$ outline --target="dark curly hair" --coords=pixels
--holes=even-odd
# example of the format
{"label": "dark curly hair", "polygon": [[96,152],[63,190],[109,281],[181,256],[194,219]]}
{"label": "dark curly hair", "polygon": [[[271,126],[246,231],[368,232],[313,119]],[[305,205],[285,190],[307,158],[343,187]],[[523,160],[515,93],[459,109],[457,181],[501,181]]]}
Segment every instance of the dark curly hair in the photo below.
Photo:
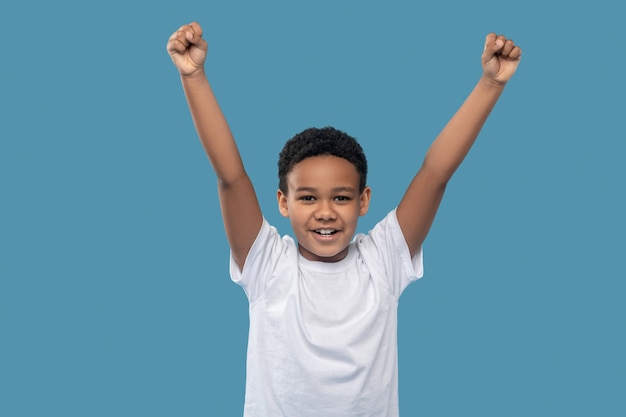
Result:
{"label": "dark curly hair", "polygon": [[284,194],[287,194],[287,176],[296,164],[307,158],[322,155],[330,155],[342,158],[353,164],[357,171],[360,177],[359,192],[363,192],[366,186],[367,168],[367,161],[363,150],[356,139],[341,131],[332,127],[325,127],[323,128],[309,128],[297,134],[286,142],[279,155],[278,166],[279,188]]}

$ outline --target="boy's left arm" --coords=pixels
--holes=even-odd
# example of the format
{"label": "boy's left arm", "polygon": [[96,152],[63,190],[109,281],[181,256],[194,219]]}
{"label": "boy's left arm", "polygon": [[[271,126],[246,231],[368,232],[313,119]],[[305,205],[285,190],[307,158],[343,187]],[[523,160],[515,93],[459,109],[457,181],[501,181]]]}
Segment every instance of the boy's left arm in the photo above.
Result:
{"label": "boy's left arm", "polygon": [[450,120],[431,145],[420,169],[410,184],[396,211],[398,221],[412,256],[419,250],[431,226],[448,182],[471,148],[488,116],[499,98],[506,84],[515,72],[521,57],[521,49],[503,36],[492,33],[486,36],[485,48],[481,57],[483,74],[476,86],[456,113]]}

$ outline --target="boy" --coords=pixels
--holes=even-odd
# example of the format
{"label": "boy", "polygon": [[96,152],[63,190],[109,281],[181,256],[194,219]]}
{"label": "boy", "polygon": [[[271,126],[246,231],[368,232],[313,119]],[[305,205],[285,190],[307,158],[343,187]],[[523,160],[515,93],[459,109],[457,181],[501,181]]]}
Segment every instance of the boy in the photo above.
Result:
{"label": "boy", "polygon": [[249,301],[250,326],[248,347],[245,416],[398,416],[397,338],[397,300],[408,284],[422,276],[421,249],[449,180],[466,155],[507,82],[515,72],[521,56],[521,49],[503,36],[487,35],[482,58],[483,74],[471,94],[432,144],[422,165],[396,209],[392,211],[366,235],[355,235],[358,218],[368,211],[371,191],[366,185],[367,164],[361,148],[352,137],[333,128],[307,129],[288,141],[280,154],[278,204],[280,213],[290,219],[296,240],[279,236],[263,217],[252,184],[245,171],[234,140],[204,73],[207,44],[197,23],[183,26],[170,37],[167,49],[179,72],[196,129],[218,179],[218,191],[225,228],[231,251],[231,278],[244,288]]}

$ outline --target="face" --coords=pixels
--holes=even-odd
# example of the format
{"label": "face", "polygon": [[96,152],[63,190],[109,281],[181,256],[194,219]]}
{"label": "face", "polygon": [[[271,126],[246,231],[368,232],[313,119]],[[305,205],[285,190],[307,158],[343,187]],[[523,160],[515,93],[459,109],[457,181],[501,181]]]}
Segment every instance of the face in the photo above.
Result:
{"label": "face", "polygon": [[371,191],[367,186],[361,194],[359,190],[359,175],[355,167],[345,159],[333,156],[324,155],[307,158],[295,165],[287,177],[287,195],[278,190],[278,199],[279,209],[282,215],[289,218],[301,253],[306,259],[325,262],[336,262],[347,256],[348,246],[354,235],[359,217],[365,214],[368,209]]}

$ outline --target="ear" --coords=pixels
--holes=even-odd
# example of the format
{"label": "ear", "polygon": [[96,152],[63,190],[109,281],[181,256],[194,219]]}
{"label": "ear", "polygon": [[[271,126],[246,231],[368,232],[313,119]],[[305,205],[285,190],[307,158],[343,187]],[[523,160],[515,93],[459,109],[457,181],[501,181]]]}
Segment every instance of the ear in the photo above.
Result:
{"label": "ear", "polygon": [[370,201],[371,195],[371,191],[370,187],[366,186],[360,196],[360,201],[359,216],[364,216],[367,212],[369,208]]}
{"label": "ear", "polygon": [[279,211],[281,215],[285,217],[289,217],[288,211],[287,196],[279,189],[277,192],[277,199]]}

